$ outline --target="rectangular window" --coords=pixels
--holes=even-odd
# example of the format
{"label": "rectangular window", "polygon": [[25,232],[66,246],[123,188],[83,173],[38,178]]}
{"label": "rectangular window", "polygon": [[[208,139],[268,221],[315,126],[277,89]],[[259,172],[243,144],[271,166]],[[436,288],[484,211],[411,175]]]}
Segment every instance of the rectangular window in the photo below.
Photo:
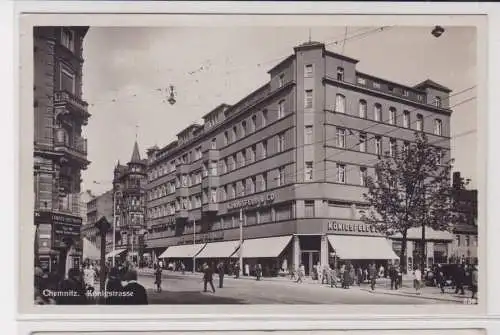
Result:
{"label": "rectangular window", "polygon": [[359,148],[360,152],[366,152],[366,143],[367,137],[366,133],[360,133],[359,136]]}
{"label": "rectangular window", "polygon": [[435,119],[434,122],[434,134],[440,136],[442,135],[442,121],[439,119]]}
{"label": "rectangular window", "polygon": [[246,157],[245,152],[244,150],[240,152],[240,167],[242,167],[246,165]]}
{"label": "rectangular window", "polygon": [[417,118],[416,127],[417,131],[423,131],[423,115],[419,114],[417,114]]}
{"label": "rectangular window", "polygon": [[217,162],[215,161],[211,161],[210,164],[210,175],[213,176],[217,176]]}
{"label": "rectangular window", "polygon": [[381,87],[380,83],[376,82],[373,82],[373,87],[376,89],[380,89]]}
{"label": "rectangular window", "polygon": [[255,175],[254,177],[251,177],[250,182],[250,190],[249,188],[250,194],[251,194],[255,193],[256,179]]}
{"label": "rectangular window", "polygon": [[283,100],[278,103],[278,119],[280,119],[284,117],[285,115],[285,105],[284,107],[285,101]]}
{"label": "rectangular window", "polygon": [[[195,149],[195,159],[193,160],[197,160],[202,158],[202,150],[201,146]],[[213,139],[212,142],[214,142]]]}
{"label": "rectangular window", "polygon": [[439,108],[443,107],[442,106],[442,102],[440,97],[436,96],[434,100],[434,105]]}
{"label": "rectangular window", "polygon": [[239,195],[240,196],[245,196],[246,194],[246,182],[247,181],[243,180],[241,182],[241,191]]}
{"label": "rectangular window", "polygon": [[251,118],[251,131],[254,132],[255,132],[256,128],[256,124],[257,116],[255,115],[254,114]]}
{"label": "rectangular window", "polygon": [[209,147],[213,150],[217,149],[216,148],[216,138],[213,138],[211,141],[211,147]]}
{"label": "rectangular window", "polygon": [[256,159],[256,145],[252,145],[252,147],[250,149],[250,162],[254,162]]}
{"label": "rectangular window", "polygon": [[75,86],[75,74],[70,71],[71,70],[64,68],[66,67],[61,66],[60,71],[60,88],[62,91],[66,91],[72,94],[75,94],[76,87]]}
{"label": "rectangular window", "polygon": [[342,183],[346,183],[345,166],[346,165],[341,164],[337,164],[337,182]]}
{"label": "rectangular window", "polygon": [[235,170],[237,167],[238,158],[237,160],[237,154],[234,154],[232,157],[232,170]]}
{"label": "rectangular window", "polygon": [[280,167],[278,170],[278,181],[277,186],[281,186],[285,184],[285,169],[284,167]]}
{"label": "rectangular window", "polygon": [[212,188],[211,191],[211,203],[217,203],[217,190],[214,188]]}
{"label": "rectangular window", "polygon": [[368,178],[367,172],[367,168],[365,167],[360,167],[360,185],[362,186],[366,186],[367,184],[367,176]]}
{"label": "rectangular window", "polygon": [[311,125],[306,125],[305,128],[304,140],[304,144],[307,145],[312,144],[313,140],[313,126]]}
{"label": "rectangular window", "polygon": [[360,100],[359,103],[359,117],[362,118],[367,118],[367,105],[366,101],[362,100]]}
{"label": "rectangular window", "polygon": [[340,113],[345,113],[346,108],[345,107],[345,98],[343,95],[339,94],[336,95],[335,108],[335,112]]}
{"label": "rectangular window", "polygon": [[405,89],[404,88],[402,92],[403,96],[408,97],[409,95],[409,91]]}
{"label": "rectangular window", "polygon": [[337,80],[340,81],[344,81],[344,69],[341,67],[337,67]]}
{"label": "rectangular window", "polygon": [[346,146],[346,130],[342,128],[337,128],[336,135],[336,146],[340,148],[345,148]]}
{"label": "rectangular window", "polygon": [[268,112],[267,110],[263,110],[262,113],[262,127],[265,127],[267,125],[268,119]]}
{"label": "rectangular window", "polygon": [[314,200],[308,200],[304,201],[304,217],[307,218],[314,218],[315,216],[314,204]]}
{"label": "rectangular window", "polygon": [[365,78],[358,77],[357,79],[357,83],[361,85],[366,85],[366,81]]}
{"label": "rectangular window", "polygon": [[305,72],[305,77],[312,77],[313,75],[313,65],[311,64],[307,64],[306,66],[305,64],[305,69],[304,74]]}
{"label": "rectangular window", "polygon": [[232,141],[235,142],[237,140],[238,136],[237,128],[235,125],[232,130]]}
{"label": "rectangular window", "polygon": [[282,134],[278,134],[277,141],[277,152],[283,152],[285,149],[285,137],[284,133],[280,133]]}
{"label": "rectangular window", "polygon": [[312,161],[308,161],[306,162],[305,163],[305,175],[304,177],[305,181],[312,181],[313,179],[313,163]]}
{"label": "rectangular window", "polygon": [[377,136],[375,139],[375,153],[380,156],[381,154],[382,156],[382,141],[381,137]]}
{"label": "rectangular window", "polygon": [[304,108],[312,108],[313,106],[313,90],[306,90],[305,93],[305,97]]}
{"label": "rectangular window", "polygon": [[242,121],[241,126],[242,132],[241,137],[245,137],[247,133],[247,126],[246,121]]}
{"label": "rectangular window", "polygon": [[374,120],[380,122],[382,121],[382,109],[380,104],[375,104],[374,109]]}
{"label": "rectangular window", "polygon": [[229,141],[229,135],[227,131],[225,131],[224,134],[224,145],[228,145]]}
{"label": "rectangular window", "polygon": [[278,80],[278,85],[279,87],[283,87],[284,85],[284,76],[285,78],[284,74],[280,74]]}
{"label": "rectangular window", "polygon": [[408,128],[410,128],[410,115],[409,111],[406,111],[406,109],[403,113],[403,127]]}
{"label": "rectangular window", "polygon": [[419,102],[423,102],[424,100],[424,96],[419,94],[418,96],[417,94],[417,99]]}
{"label": "rectangular window", "polygon": [[75,51],[74,43],[75,41],[74,37],[74,33],[72,30],[63,28],[62,30],[61,43],[62,45],[68,49],[73,52]]}
{"label": "rectangular window", "polygon": [[397,147],[397,143],[395,139],[391,139],[390,142],[389,154],[391,157],[395,157],[396,155]]}
{"label": "rectangular window", "polygon": [[436,155],[437,154],[436,160],[436,164],[438,165],[442,165],[443,163],[443,158],[444,154],[442,150],[441,149],[437,149]]}

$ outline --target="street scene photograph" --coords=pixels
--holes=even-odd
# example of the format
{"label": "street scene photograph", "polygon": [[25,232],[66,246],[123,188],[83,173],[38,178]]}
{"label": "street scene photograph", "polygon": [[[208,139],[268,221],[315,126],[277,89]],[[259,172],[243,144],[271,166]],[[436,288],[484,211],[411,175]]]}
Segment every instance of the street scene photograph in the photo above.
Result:
{"label": "street scene photograph", "polygon": [[33,207],[34,239],[22,242],[34,245],[33,305],[246,305],[250,304],[401,305],[477,305],[485,295],[481,290],[478,227],[478,190],[481,186],[478,167],[478,47],[476,26],[423,25],[323,26],[293,25],[289,20],[285,26],[167,26],[163,27],[35,26],[32,31],[33,43]]}

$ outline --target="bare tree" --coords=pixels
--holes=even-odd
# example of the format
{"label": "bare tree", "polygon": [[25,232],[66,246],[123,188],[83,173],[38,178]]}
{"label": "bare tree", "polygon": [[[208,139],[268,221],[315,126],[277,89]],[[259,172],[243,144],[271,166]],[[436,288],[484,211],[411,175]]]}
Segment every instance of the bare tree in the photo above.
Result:
{"label": "bare tree", "polygon": [[421,264],[422,270],[425,263],[425,226],[438,230],[451,230],[459,215],[453,208],[453,191],[450,179],[452,160],[444,161],[443,156],[443,149],[432,145],[424,134],[416,131],[414,142],[404,144],[402,148],[394,150],[381,158],[375,166],[375,175],[367,178],[368,192],[363,195],[371,207],[369,213],[362,216],[362,220],[375,226],[377,230],[389,236],[398,233],[402,234],[402,245],[400,259],[402,270],[406,272],[407,235],[410,228],[417,227],[422,227]]}

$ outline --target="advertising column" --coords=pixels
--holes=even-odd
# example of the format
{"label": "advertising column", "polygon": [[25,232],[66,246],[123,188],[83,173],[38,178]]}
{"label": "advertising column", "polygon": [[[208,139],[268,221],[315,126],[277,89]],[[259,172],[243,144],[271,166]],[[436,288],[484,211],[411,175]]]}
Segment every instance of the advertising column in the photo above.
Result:
{"label": "advertising column", "polygon": [[295,235],[293,238],[293,268],[294,270],[299,268],[300,264],[300,254],[301,256],[300,245],[299,236]]}
{"label": "advertising column", "polygon": [[327,235],[322,235],[321,238],[320,260],[321,267],[322,266],[324,266],[328,265],[329,259],[329,248]]}

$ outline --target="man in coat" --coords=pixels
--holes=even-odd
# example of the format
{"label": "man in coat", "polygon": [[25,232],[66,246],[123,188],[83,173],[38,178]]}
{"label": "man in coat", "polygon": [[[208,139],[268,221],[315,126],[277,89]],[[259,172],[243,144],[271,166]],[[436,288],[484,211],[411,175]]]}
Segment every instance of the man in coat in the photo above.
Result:
{"label": "man in coat", "polygon": [[223,284],[225,269],[224,263],[222,261],[218,264],[217,269],[217,270],[219,277],[219,288],[223,288]]}
{"label": "man in coat", "polygon": [[215,293],[215,289],[213,283],[213,271],[212,267],[205,263],[203,266],[204,276],[203,278],[204,282],[204,292],[207,292],[207,284],[209,283],[212,289],[213,293]]}
{"label": "man in coat", "polygon": [[137,282],[137,272],[134,270],[128,270],[123,277],[123,281],[127,282],[123,289],[124,293],[124,304],[129,305],[141,305],[148,304],[148,300],[146,290],[142,285]]}
{"label": "man in coat", "polygon": [[369,273],[371,288],[372,291],[376,290],[375,289],[377,274],[378,274],[377,271],[376,267],[374,263],[372,263],[369,268]]}

